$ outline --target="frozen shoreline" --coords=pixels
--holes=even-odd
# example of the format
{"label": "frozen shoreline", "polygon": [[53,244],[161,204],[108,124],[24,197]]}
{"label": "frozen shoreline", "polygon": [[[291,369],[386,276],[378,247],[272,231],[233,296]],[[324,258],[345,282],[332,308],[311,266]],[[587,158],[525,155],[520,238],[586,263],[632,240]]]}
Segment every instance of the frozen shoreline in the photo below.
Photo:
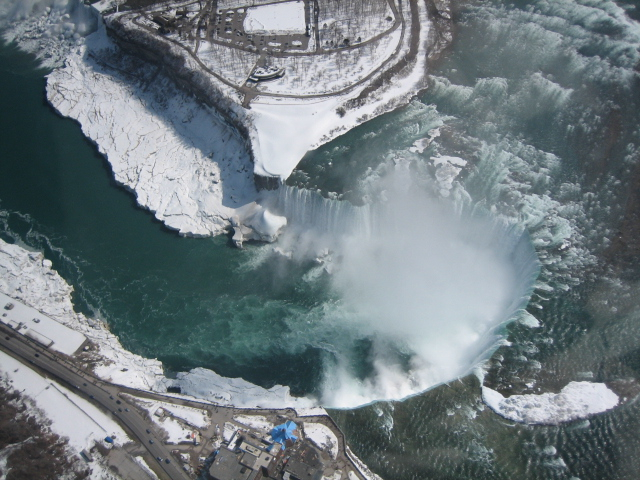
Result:
{"label": "frozen shoreline", "polygon": [[[258,196],[253,181],[254,166],[249,155],[248,139],[243,137],[216,112],[179,89],[154,66],[122,54],[107,36],[105,24],[99,19],[96,32],[85,38],[61,35],[59,42],[46,36],[44,32],[59,29],[50,22],[59,18],[66,33],[73,30],[67,24],[76,21],[62,11],[72,6],[84,13],[109,7],[106,1],[87,8],[72,0],[68,0],[58,11],[49,9],[13,25],[9,37],[38,55],[44,49],[52,67],[61,58],[65,58],[64,66],[53,71],[47,78],[47,96],[50,103],[60,114],[78,121],[84,133],[107,159],[117,181],[135,194],[138,203],[149,210],[168,227],[190,236],[208,236],[223,233],[232,225],[240,234],[240,241],[250,239],[273,240],[286,223],[286,219],[272,215],[257,203]],[[314,400],[292,398],[287,387],[275,387],[267,391],[237,379],[227,379],[205,369],[181,374],[175,381],[164,378],[160,362],[145,359],[125,351],[116,338],[100,323],[76,314],[68,298],[61,302],[66,306],[58,315],[101,346],[100,353],[120,368],[101,365],[97,373],[116,382],[137,388],[165,391],[169,385],[182,385],[183,391],[218,402],[240,406],[314,406]],[[422,79],[427,60],[427,38],[431,32],[425,6],[420,6],[421,31],[415,63],[409,74],[377,92],[378,98],[340,118],[335,113],[336,99],[308,104],[308,109],[321,108],[343,126],[320,121],[307,110],[308,120],[322,125],[312,131],[323,143],[364,121],[354,113],[368,113],[363,118],[372,118],[406,102]],[[2,250],[12,250],[10,262],[29,263],[37,276],[54,278],[58,296],[68,296],[72,289],[36,254],[27,254],[28,259],[5,244]],[[293,146],[285,142],[278,150],[301,156],[309,147],[306,136]],[[271,113],[283,108],[286,115],[279,115],[280,121],[291,122],[285,105],[269,105],[258,100],[255,110],[266,109]],[[23,300],[49,314],[48,301],[31,292]],[[1,286],[11,296],[16,290],[8,285]],[[36,39],[40,34],[42,42],[25,43],[27,38]],[[136,376],[139,369],[154,374]],[[86,29],[79,24],[74,28],[77,33]],[[124,368],[128,369],[126,376],[120,371]]]}
{"label": "frozen shoreline", "polygon": [[[241,84],[233,78],[245,78],[251,69],[246,65],[242,65],[242,72],[228,73],[228,78],[219,72],[214,75],[215,61],[212,65],[206,53],[202,59],[190,52],[198,50],[201,44],[187,44],[177,36],[157,35],[149,24],[138,19],[138,13],[122,12],[105,15],[104,20],[111,35],[124,51],[128,51],[166,67],[177,82],[187,87],[205,103],[216,109],[240,130],[247,139],[256,175],[275,180],[284,180],[289,176],[305,153],[345,133],[358,125],[408,103],[411,97],[426,85],[426,65],[430,46],[432,25],[424,2],[418,2],[398,8],[403,30],[394,28],[384,38],[389,40],[375,54],[362,61],[361,70],[369,73],[360,77],[355,71],[348,74],[351,78],[337,90],[329,89],[329,83],[319,92],[288,74],[276,81],[251,89],[251,101],[242,100]],[[315,56],[304,65],[303,72],[318,67],[323,74],[334,74],[336,57],[328,54]],[[100,10],[108,10],[107,2],[102,2],[94,6]],[[393,81],[377,81],[393,71]],[[348,64],[356,61],[349,57]]]}
{"label": "frozen shoreline", "polygon": [[89,318],[74,311],[71,299],[72,287],[52,268],[52,264],[39,252],[31,252],[17,245],[0,241],[0,291],[5,294],[37,309],[45,315],[85,335],[93,345],[92,358],[96,375],[110,382],[146,391],[166,392],[169,386],[180,387],[183,394],[206,400],[221,405],[231,405],[242,408],[269,407],[283,407],[306,408],[315,407],[315,402],[307,398],[292,397],[287,386],[275,386],[268,390],[243,380],[223,377],[210,370],[200,368],[180,373],[176,380],[165,377],[162,363],[156,359],[147,359],[124,349],[117,336],[111,333],[103,322]]}
{"label": "frozen shoreline", "polygon": [[[172,396],[190,396],[216,404],[245,408],[293,408],[300,417],[327,416],[326,410],[316,405],[311,399],[291,397],[288,387],[278,385],[268,390],[240,379],[224,378],[212,371],[201,368],[179,374],[177,381],[164,377],[161,362],[136,355],[124,349],[116,336],[110,333],[102,322],[90,319],[74,311],[70,295],[73,289],[62,279],[42,253],[29,251],[15,244],[9,244],[0,239],[0,291],[23,303],[35,306],[45,315],[87,336],[97,351],[93,353],[94,372],[100,377],[110,382],[142,390],[166,392],[167,386],[180,386],[183,395],[168,394]],[[57,434],[70,436],[70,447],[78,453],[109,434],[117,439],[116,443],[121,446],[131,440],[118,424],[90,403],[52,380],[47,380],[4,353],[0,352],[2,383],[21,388],[45,413],[46,417],[53,420],[52,428]],[[333,456],[337,456],[339,443],[334,433],[323,425],[310,422],[308,435],[315,444],[330,450]],[[381,480],[346,446],[345,453],[366,479]],[[107,473],[107,466],[101,461],[92,465],[100,478],[111,479],[119,477]],[[168,428],[176,441],[184,437],[184,428],[171,428],[163,424],[162,428]],[[193,414],[185,418],[198,426],[204,417]],[[80,418],[70,423],[68,409],[76,409]],[[170,409],[181,408],[169,405]]]}
{"label": "frozen shoreline", "polygon": [[[153,212],[160,221],[184,235],[205,236],[220,234],[227,228],[238,207],[254,202],[256,195],[251,172],[252,166],[242,139],[212,111],[199,105],[193,98],[164,81],[159,85],[153,84],[154,68],[136,62],[130,65],[109,64],[95,60],[97,52],[114,52],[116,47],[106,38],[106,33],[102,27],[89,38],[82,54],[69,56],[64,68],[54,70],[47,78],[47,99],[60,115],[78,120],[85,135],[94,142],[110,163],[116,180],[134,193],[139,204]],[[136,77],[132,80],[121,72],[128,67]]]}

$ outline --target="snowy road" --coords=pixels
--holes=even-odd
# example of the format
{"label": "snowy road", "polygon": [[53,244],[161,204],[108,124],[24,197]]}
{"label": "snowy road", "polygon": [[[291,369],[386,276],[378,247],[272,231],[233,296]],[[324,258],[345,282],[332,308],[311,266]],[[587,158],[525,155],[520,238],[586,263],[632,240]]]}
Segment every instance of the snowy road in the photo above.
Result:
{"label": "snowy road", "polygon": [[186,480],[190,478],[178,467],[177,462],[170,462],[171,454],[163,444],[161,438],[155,435],[154,425],[151,420],[145,420],[135,407],[119,396],[121,389],[114,385],[99,380],[67,361],[63,356],[42,348],[36,344],[28,341],[4,325],[0,325],[0,348],[7,352],[29,363],[32,368],[36,367],[56,377],[85,395],[90,399],[112,413],[115,420],[126,428],[132,435],[137,438],[154,457],[169,460],[170,464],[165,461],[158,463],[171,480]]}

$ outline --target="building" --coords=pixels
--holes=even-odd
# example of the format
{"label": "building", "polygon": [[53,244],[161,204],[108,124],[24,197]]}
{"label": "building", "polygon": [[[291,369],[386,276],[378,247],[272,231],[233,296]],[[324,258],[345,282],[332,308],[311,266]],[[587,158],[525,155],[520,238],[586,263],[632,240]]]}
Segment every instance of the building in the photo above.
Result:
{"label": "building", "polygon": [[282,480],[320,480],[323,478],[324,468],[319,452],[314,447],[307,443],[302,443],[296,451],[292,455],[286,463],[283,471]]}
{"label": "building", "polygon": [[320,451],[307,441],[298,441],[299,435],[296,424],[290,420],[273,428],[269,434],[271,438],[261,435],[241,430],[235,430],[229,438],[228,444],[219,449],[214,460],[209,469],[210,479],[215,480],[319,480],[323,478],[324,468]]}
{"label": "building", "polygon": [[221,448],[217,454],[214,461],[209,469],[209,475],[214,480],[257,480],[265,478],[275,478],[280,449],[271,445],[253,442],[242,436],[236,444],[237,449],[232,442],[227,448]]}

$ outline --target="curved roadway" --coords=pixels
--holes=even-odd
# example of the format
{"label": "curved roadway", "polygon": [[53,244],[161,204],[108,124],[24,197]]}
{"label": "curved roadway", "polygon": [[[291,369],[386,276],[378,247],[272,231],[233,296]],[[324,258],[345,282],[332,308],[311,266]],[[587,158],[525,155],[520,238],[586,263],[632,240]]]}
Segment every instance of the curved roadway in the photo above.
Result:
{"label": "curved roadway", "polygon": [[[298,95],[264,92],[253,89],[244,84],[238,85],[215,72],[203,63],[192,49],[173,39],[163,37],[164,40],[172,43],[186,51],[201,68],[219,81],[251,99],[257,96],[262,96],[280,98],[288,98],[307,99],[326,98],[344,94],[358,87],[375,76],[396,57],[402,47],[406,29],[405,21],[392,0],[387,0],[394,15],[394,23],[389,29],[363,42],[331,51],[301,52],[283,52],[272,56],[313,56],[330,55],[339,50],[345,50],[356,49],[380,39],[401,27],[401,37],[393,53],[383,63],[363,77],[354,82],[350,85],[338,91],[316,94]],[[151,33],[156,34],[148,27],[138,22],[138,18],[145,14],[136,12],[131,20],[135,25]],[[409,1],[413,24],[417,23],[417,12],[412,1]],[[213,43],[219,44],[228,48],[243,50],[225,42],[209,39]]]}

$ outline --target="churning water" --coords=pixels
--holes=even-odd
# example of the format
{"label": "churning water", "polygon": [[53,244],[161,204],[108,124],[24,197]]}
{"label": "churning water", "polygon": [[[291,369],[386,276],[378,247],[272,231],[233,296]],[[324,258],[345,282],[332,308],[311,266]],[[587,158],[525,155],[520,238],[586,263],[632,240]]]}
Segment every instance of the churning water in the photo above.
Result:
{"label": "churning water", "polygon": [[[225,239],[183,239],[165,230],[133,205],[130,195],[112,186],[109,173],[74,123],[55,117],[42,102],[42,74],[11,48],[2,49],[0,198],[2,236],[42,249],[76,290],[77,307],[100,314],[132,351],[159,358],[175,371],[201,366],[267,386],[277,383],[290,385],[295,393],[314,395],[336,405],[400,396],[449,381],[403,401],[382,401],[362,408],[332,411],[357,454],[386,480],[453,478],[486,479],[634,479],[640,477],[640,412],[636,400],[640,370],[640,327],[637,196],[640,135],[640,30],[635,2],[582,0],[466,1],[457,12],[457,38],[449,54],[433,72],[427,92],[405,108],[375,120],[309,154],[273,203],[291,218],[292,227],[274,252],[270,247],[250,246],[243,252],[228,247]],[[573,379],[606,382],[626,400],[614,410],[587,420],[554,427],[513,425],[483,407],[477,377],[468,375],[452,382],[495,348],[496,333],[507,337],[485,365],[485,383],[507,394],[557,391]],[[347,199],[350,203],[326,200],[309,190],[320,190],[325,197]],[[531,294],[526,311],[516,311]]]}

